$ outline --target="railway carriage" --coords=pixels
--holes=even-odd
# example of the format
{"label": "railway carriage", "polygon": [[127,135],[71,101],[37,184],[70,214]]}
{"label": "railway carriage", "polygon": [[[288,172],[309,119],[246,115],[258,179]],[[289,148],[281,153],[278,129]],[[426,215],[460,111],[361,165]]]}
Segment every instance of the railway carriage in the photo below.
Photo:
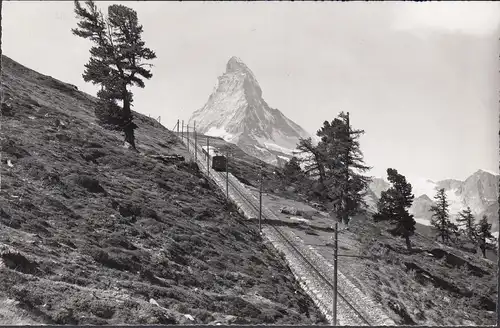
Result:
{"label": "railway carriage", "polygon": [[209,147],[203,146],[202,149],[203,153],[210,156],[211,164],[211,168],[216,171],[225,171],[226,169],[226,157],[220,153],[216,147],[210,146]]}
{"label": "railway carriage", "polygon": [[226,169],[227,160],[225,156],[221,155],[214,155],[216,156],[212,156],[212,169],[214,169],[216,171],[225,171]]}

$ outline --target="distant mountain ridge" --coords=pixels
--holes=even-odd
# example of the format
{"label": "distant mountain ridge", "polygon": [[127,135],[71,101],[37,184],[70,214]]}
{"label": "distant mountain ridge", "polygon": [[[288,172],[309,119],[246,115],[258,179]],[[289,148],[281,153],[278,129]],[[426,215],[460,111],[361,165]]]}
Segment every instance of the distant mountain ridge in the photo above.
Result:
{"label": "distant mountain ridge", "polygon": [[208,135],[220,137],[227,141],[238,145],[243,151],[268,163],[276,165],[282,163],[291,157],[300,138],[314,137],[296,123],[289,119],[280,111],[269,106],[262,97],[262,91],[253,72],[238,57],[231,57],[227,64],[225,73],[219,77],[213,91],[205,105],[193,113],[189,121],[190,127],[196,122],[197,132]]}
{"label": "distant mountain ridge", "polygon": [[[452,179],[447,179],[436,182],[426,179],[416,179],[406,178],[412,184],[412,188],[415,198],[410,211],[418,221],[430,224],[431,215],[430,208],[434,203],[434,197],[438,189],[444,188],[450,205],[450,215],[453,221],[456,218],[459,212],[469,206],[478,221],[483,215],[487,215],[489,221],[492,225],[493,231],[498,231],[498,208],[499,210],[498,198],[499,194],[498,189],[499,179],[500,175],[494,172],[479,169],[463,181]],[[370,209],[377,209],[372,204],[377,202],[380,197],[380,193],[390,187],[390,184],[382,178],[374,178],[369,187],[372,192],[367,196]]]}

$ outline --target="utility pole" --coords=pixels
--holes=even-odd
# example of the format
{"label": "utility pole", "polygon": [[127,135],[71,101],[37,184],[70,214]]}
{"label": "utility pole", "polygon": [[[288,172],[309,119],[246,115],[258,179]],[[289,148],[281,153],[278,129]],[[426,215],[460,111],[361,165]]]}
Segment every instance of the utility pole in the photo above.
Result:
{"label": "utility pole", "polygon": [[338,222],[335,222],[334,243],[334,276],[333,283],[334,287],[333,294],[333,316],[332,314],[333,320],[333,325],[336,326],[337,324],[337,285],[338,263]]}
{"label": "utility pole", "polygon": [[194,141],[195,145],[194,149],[195,157],[195,163],[197,160],[197,136],[196,125],[196,121],[194,121]]}
{"label": "utility pole", "polygon": [[186,131],[187,139],[187,149],[189,153],[189,125],[187,125],[186,127],[187,133]]}
{"label": "utility pole", "polygon": [[261,165],[260,172],[260,179],[259,198],[259,232],[262,233],[261,225],[262,211],[262,198],[263,180],[262,167]]}
{"label": "utility pole", "polygon": [[[349,219],[348,214],[347,207],[347,203],[349,192],[349,164],[348,160],[349,160],[350,145],[349,143],[347,148],[346,146],[345,161],[345,180],[346,188],[344,196],[345,197],[344,202],[345,205],[343,213],[344,215],[344,223],[347,224]],[[351,141],[350,140],[350,125],[349,112],[346,113],[347,117],[346,119],[347,127],[347,142]]]}
{"label": "utility pole", "polygon": [[[336,218],[335,226],[334,239],[334,279],[333,283],[334,287],[333,302],[333,325],[337,325],[337,312],[338,274],[338,218]],[[349,161],[350,144],[346,149],[344,161],[345,169],[345,186],[342,191],[341,201],[340,203],[342,208],[341,215],[341,220],[346,224],[348,224],[348,220],[349,218],[347,204],[349,192],[349,166],[348,159]],[[347,134],[347,143],[350,139],[350,132],[349,111],[346,116]]]}
{"label": "utility pole", "polygon": [[183,140],[184,136],[184,120],[182,120],[181,135],[181,140]]}
{"label": "utility pole", "polygon": [[179,135],[179,118],[177,121],[177,135]]}
{"label": "utility pole", "polygon": [[209,138],[207,135],[207,146],[206,150],[207,164],[207,175],[209,175],[210,171],[210,163],[209,146]]}
{"label": "utility pole", "polygon": [[228,184],[229,176],[228,168],[229,154],[229,150],[227,150],[226,153],[226,197],[229,202],[229,197],[228,195],[229,193],[228,189],[229,183]]}

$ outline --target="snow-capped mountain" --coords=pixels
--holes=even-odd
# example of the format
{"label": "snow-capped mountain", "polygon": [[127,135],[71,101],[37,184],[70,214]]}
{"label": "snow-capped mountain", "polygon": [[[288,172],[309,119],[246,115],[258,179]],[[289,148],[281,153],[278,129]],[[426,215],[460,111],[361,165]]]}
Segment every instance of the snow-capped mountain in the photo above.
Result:
{"label": "snow-capped mountain", "polygon": [[231,57],[226,66],[226,72],[218,78],[216,85],[206,104],[200,109],[195,111],[188,122],[192,127],[196,121],[197,133],[220,137],[229,142],[236,144],[244,151],[271,164],[277,165],[281,161],[287,160],[292,156],[300,137],[304,138],[313,137],[297,124],[286,117],[277,109],[272,108],[263,100],[262,91],[253,72],[237,57]]}
{"label": "snow-capped mountain", "polygon": [[[450,205],[449,210],[452,221],[457,217],[458,213],[469,206],[478,221],[483,215],[487,215],[494,231],[498,231],[498,215],[499,177],[499,173],[482,170],[478,170],[470,176],[464,181],[452,179],[448,179],[436,182],[427,179],[417,178],[406,178],[411,184],[415,198],[410,211],[414,216],[417,222],[429,225],[432,214],[429,209],[434,203],[434,197],[440,188],[444,188]],[[371,191],[379,198],[382,191],[387,190],[391,185],[384,180],[376,177],[370,185]]]}
{"label": "snow-capped mountain", "polygon": [[386,190],[391,186],[389,182],[386,181],[382,178],[373,178],[370,184],[370,188],[373,192],[377,198],[377,199],[381,197],[381,193]]}

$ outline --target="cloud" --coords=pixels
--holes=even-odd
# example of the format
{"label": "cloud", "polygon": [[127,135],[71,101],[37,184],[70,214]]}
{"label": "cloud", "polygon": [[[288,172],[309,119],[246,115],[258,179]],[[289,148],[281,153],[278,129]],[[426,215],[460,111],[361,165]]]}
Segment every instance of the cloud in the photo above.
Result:
{"label": "cloud", "polygon": [[448,2],[416,2],[394,3],[394,16],[393,27],[397,29],[408,30],[437,30],[469,34],[480,35],[491,34],[499,31],[500,23],[500,4],[496,2],[459,2],[452,1]]}

